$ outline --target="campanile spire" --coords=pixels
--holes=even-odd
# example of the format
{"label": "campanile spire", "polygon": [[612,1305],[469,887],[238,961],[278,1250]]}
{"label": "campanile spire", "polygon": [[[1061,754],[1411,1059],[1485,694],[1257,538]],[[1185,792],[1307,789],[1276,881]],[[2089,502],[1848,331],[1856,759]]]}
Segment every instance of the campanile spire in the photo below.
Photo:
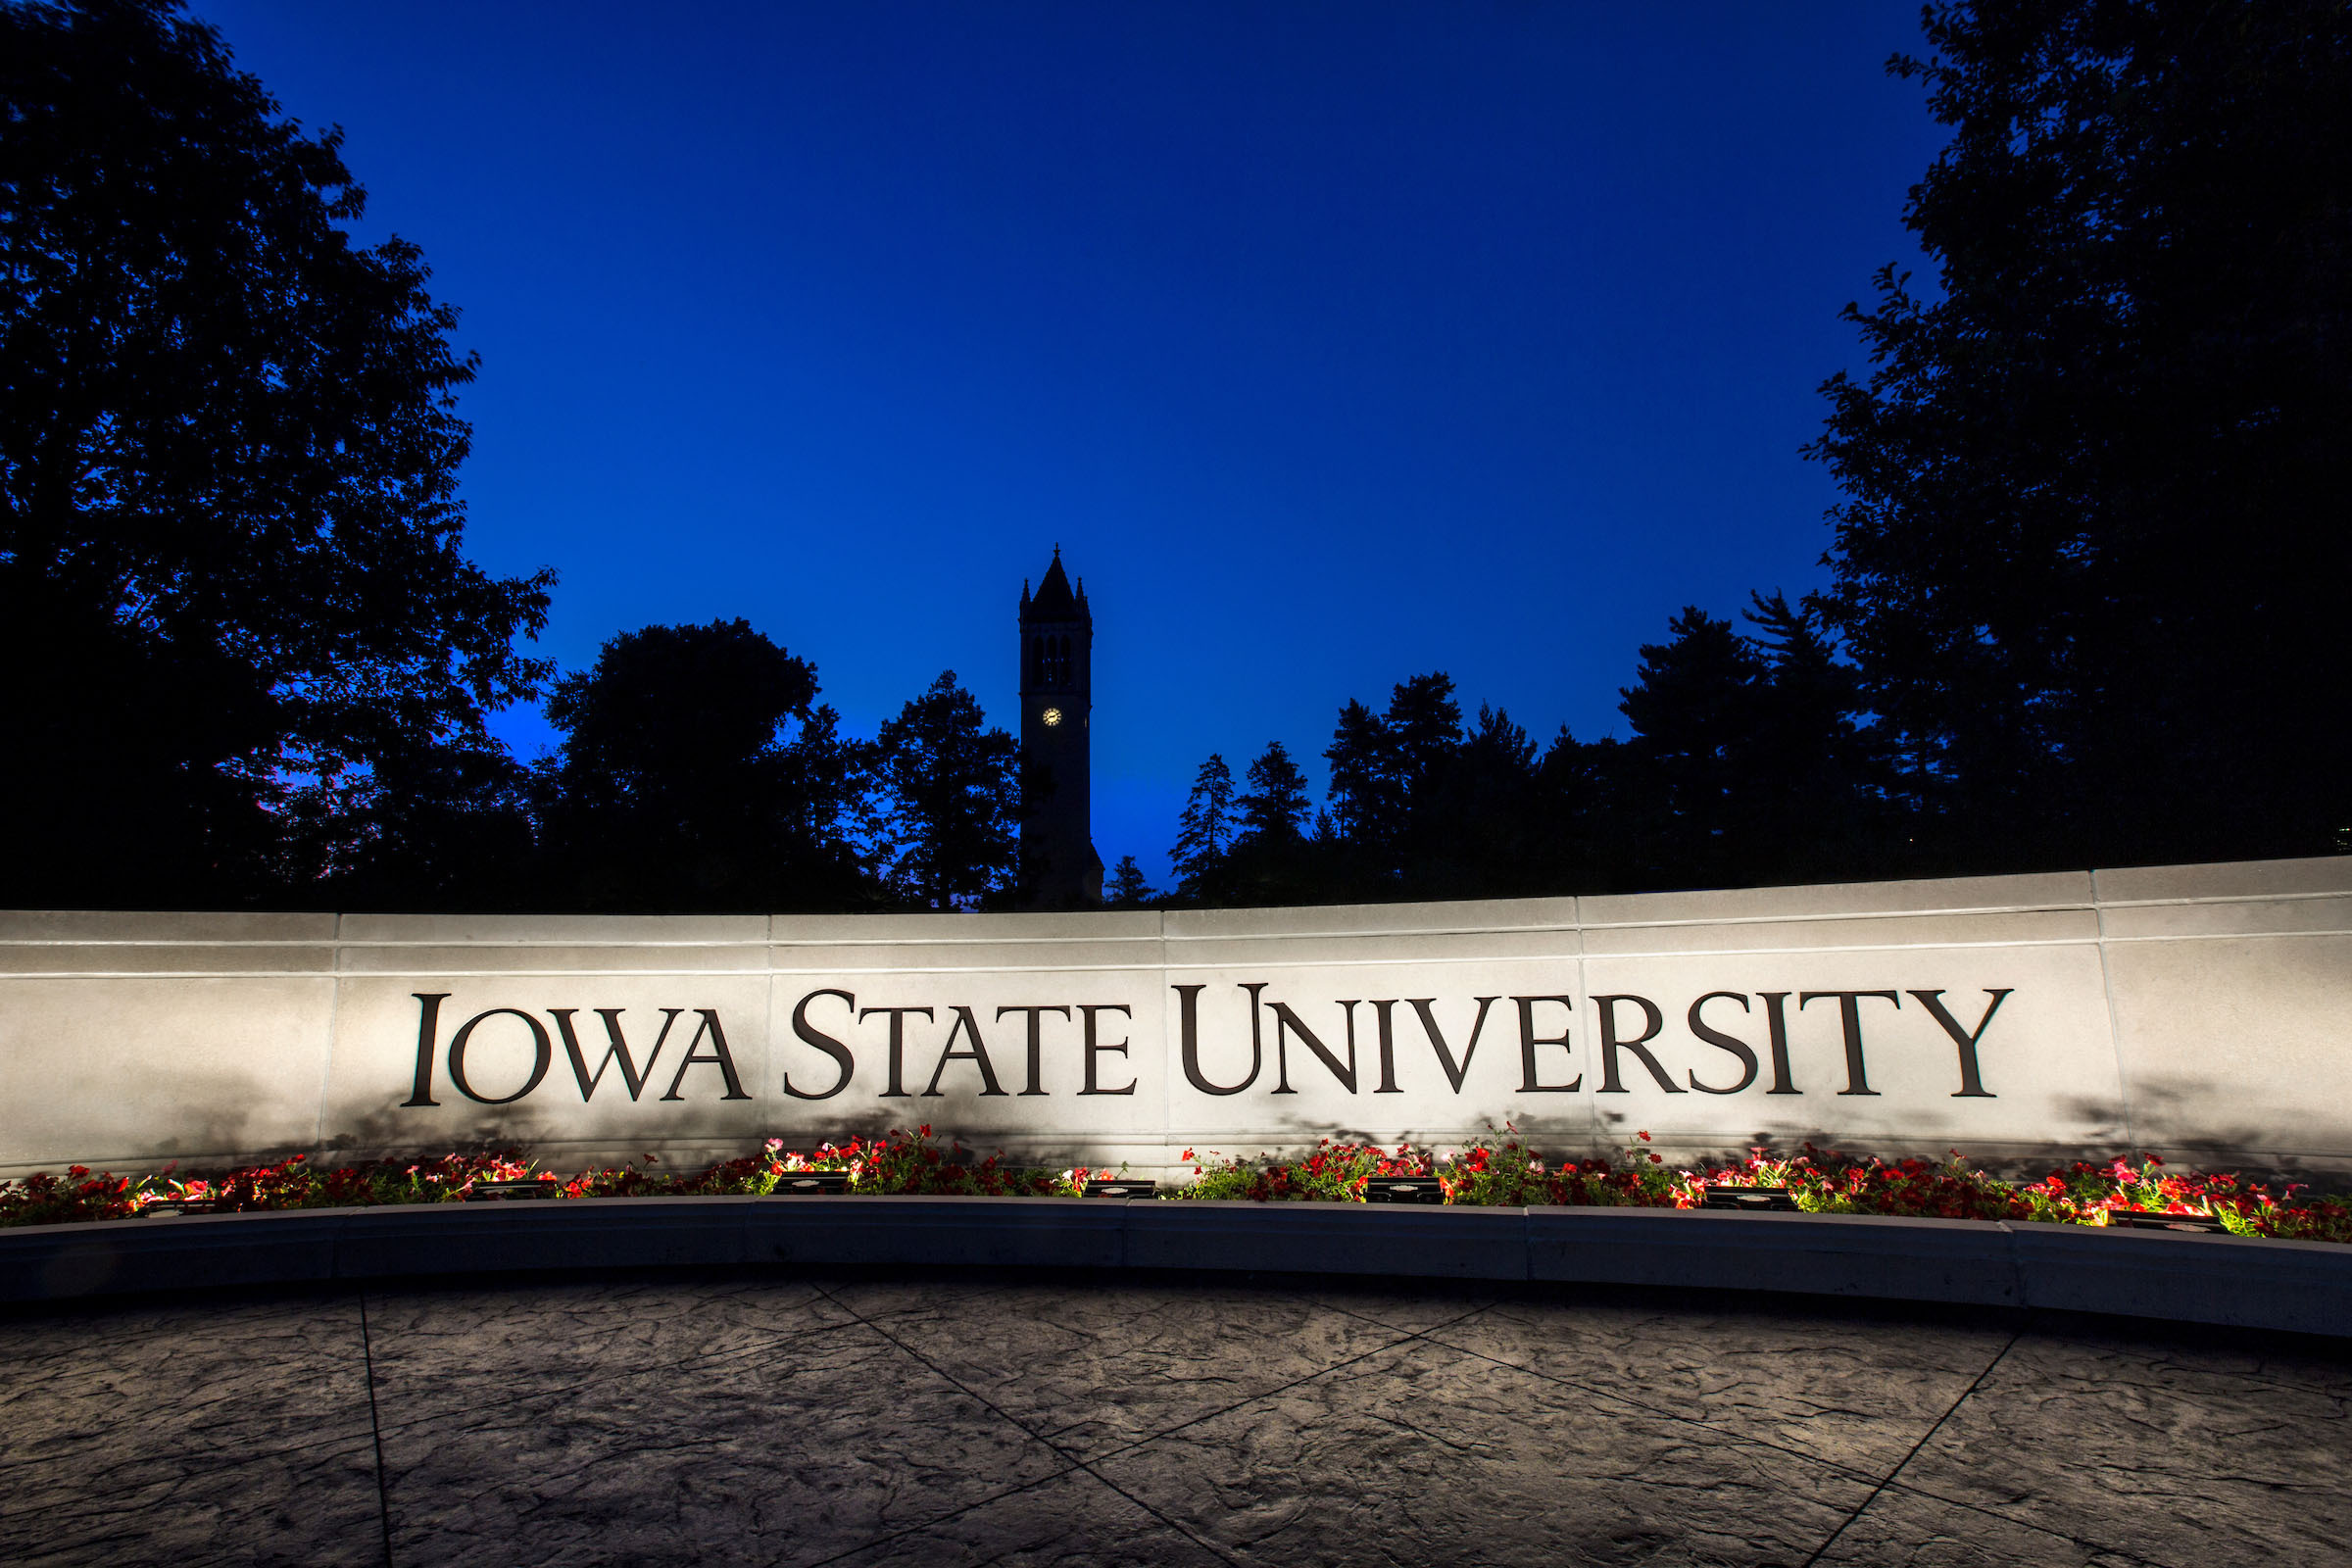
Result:
{"label": "campanile spire", "polygon": [[1025,580],[1019,612],[1022,775],[1021,876],[1024,904],[1036,909],[1101,907],[1102,865],[1091,839],[1091,612],[1082,590],[1073,591],[1056,544],[1052,562],[1032,594]]}

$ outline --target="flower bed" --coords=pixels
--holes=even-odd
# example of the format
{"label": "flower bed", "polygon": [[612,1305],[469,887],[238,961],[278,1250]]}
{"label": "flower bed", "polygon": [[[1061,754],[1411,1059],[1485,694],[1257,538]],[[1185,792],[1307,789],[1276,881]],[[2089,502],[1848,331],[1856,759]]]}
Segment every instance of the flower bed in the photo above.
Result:
{"label": "flower bed", "polygon": [[[2275,1188],[2229,1173],[2176,1173],[2154,1154],[2101,1165],[2079,1161],[2029,1182],[1999,1178],[1961,1160],[1857,1158],[1811,1147],[1786,1157],[1758,1149],[1738,1165],[1678,1169],[1646,1150],[1647,1133],[1621,1157],[1547,1161],[1513,1136],[1479,1142],[1455,1153],[1327,1141],[1303,1158],[1201,1158],[1187,1149],[1195,1179],[1163,1194],[1175,1200],[1362,1200],[1367,1182],[1379,1177],[1436,1176],[1449,1204],[1696,1207],[1707,1185],[1787,1188],[1801,1211],[2102,1225],[2118,1210],[2212,1218],[2235,1234],[2352,1244],[2352,1200],[2309,1196],[2295,1184]],[[795,1172],[845,1171],[852,1193],[963,1196],[1079,1196],[1088,1179],[1114,1173],[1012,1166],[997,1155],[975,1160],[924,1128],[798,1152],[771,1139],[760,1152],[693,1172],[666,1172],[651,1154],[634,1165],[591,1169],[564,1180],[509,1151],[322,1168],[304,1156],[215,1175],[122,1177],[81,1168],[0,1183],[0,1226],[129,1218],[163,1203],[195,1204],[220,1212],[464,1201],[480,1182],[538,1181],[560,1199],[768,1194]]]}

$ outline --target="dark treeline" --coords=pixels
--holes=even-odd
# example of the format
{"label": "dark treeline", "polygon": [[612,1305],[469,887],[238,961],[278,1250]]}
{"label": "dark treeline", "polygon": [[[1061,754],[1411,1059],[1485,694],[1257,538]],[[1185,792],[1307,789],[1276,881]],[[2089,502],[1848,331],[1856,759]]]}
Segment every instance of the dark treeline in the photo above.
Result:
{"label": "dark treeline", "polygon": [[[1927,56],[1894,61],[1952,135],[1904,211],[1936,281],[1882,271],[1872,301],[1847,307],[1872,368],[1827,381],[1824,434],[1807,452],[1838,480],[1823,591],[1675,616],[1623,692],[1625,739],[1538,738],[1430,673],[1337,712],[1322,803],[1287,748],[1201,767],[1180,827],[1178,900],[1252,903],[1602,891],[2323,854],[2352,851],[2352,646],[2342,606],[2352,554],[2352,22],[2338,0],[1975,0],[1926,9]],[[811,666],[741,621],[632,631],[569,675],[521,651],[546,623],[554,573],[497,578],[465,558],[457,474],[471,436],[453,400],[475,373],[415,245],[351,243],[366,202],[331,134],[305,133],[174,0],[0,1],[0,667],[8,681],[0,906],[776,910],[983,906],[1006,900],[1018,819],[1014,745],[947,674],[865,742],[843,735]],[[562,746],[525,764],[489,735],[489,713],[544,695]],[[1153,897],[1131,857],[1105,891],[1129,906]]]}
{"label": "dark treeline", "polygon": [[[1667,643],[1642,647],[1638,684],[1622,694],[1631,738],[1580,742],[1564,727],[1540,744],[1506,712],[1486,707],[1466,718],[1449,676],[1432,672],[1395,686],[1383,710],[1348,701],[1323,755],[1331,782],[1319,809],[1290,750],[1273,742],[1238,781],[1221,755],[1199,769],[1171,855],[1179,879],[1172,902],[1216,905],[1529,895],[1866,878],[1957,868],[1915,841],[1920,823],[1897,804],[1894,767],[1874,733],[1856,722],[1857,671],[1834,658],[1816,612],[1777,595],[1756,600],[1740,628],[1693,608],[1673,618]],[[1961,851],[1960,864],[1973,868],[1989,858]]]}
{"label": "dark treeline", "polygon": [[948,670],[867,741],[842,734],[838,712],[817,702],[817,671],[740,619],[698,626],[651,626],[611,639],[592,667],[555,680],[546,712],[564,738],[554,753],[528,767],[498,752],[476,754],[468,776],[384,786],[370,775],[358,791],[373,808],[301,810],[318,786],[294,793],[295,816],[318,827],[297,850],[301,866],[341,906],[657,912],[801,912],[992,907],[1011,897],[1017,845],[1016,746]]}

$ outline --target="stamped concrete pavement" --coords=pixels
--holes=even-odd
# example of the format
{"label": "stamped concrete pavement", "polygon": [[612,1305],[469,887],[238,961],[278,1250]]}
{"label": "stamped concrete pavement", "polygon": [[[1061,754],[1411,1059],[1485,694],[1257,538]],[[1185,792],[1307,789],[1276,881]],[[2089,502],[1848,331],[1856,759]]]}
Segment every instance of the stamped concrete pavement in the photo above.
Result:
{"label": "stamped concrete pavement", "polygon": [[734,1273],[228,1295],[17,1310],[0,1316],[0,1560],[18,1564],[1535,1564],[2339,1565],[2352,1559],[2352,1353],[2327,1343],[2075,1319],[1598,1291],[1348,1286],[1298,1280]]}

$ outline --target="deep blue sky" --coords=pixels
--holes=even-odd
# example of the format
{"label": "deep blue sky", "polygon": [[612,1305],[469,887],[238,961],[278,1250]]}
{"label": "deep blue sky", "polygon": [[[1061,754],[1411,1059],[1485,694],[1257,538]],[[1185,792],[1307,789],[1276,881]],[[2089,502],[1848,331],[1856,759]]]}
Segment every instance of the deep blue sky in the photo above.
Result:
{"label": "deep blue sky", "polygon": [[[1623,733],[1616,693],[1683,604],[1732,613],[1750,589],[1816,585],[1832,486],[1796,450],[1820,428],[1819,381],[1859,355],[1838,313],[1883,262],[1913,258],[1900,204],[1942,141],[1915,86],[1883,74],[1888,54],[1917,47],[1916,4],[1162,3],[390,4],[198,0],[238,56],[305,123],[344,125],[347,161],[371,196],[367,229],[418,242],[483,367],[462,403],[476,439],[465,475],[471,554],[500,572],[553,564],[563,576],[543,650],[575,668],[621,629],[740,614],[818,666],[826,697],[864,734],[950,666],[1007,728],[1016,724],[1014,604],[1059,540],[1096,612],[1096,835],[1106,863],[1133,852],[1156,882],[1192,772],[1211,750],[1242,766],[1278,737],[1317,773],[1338,704],[1435,667],[1537,732]],[[498,728],[527,757],[552,739],[540,715],[512,711]]]}

